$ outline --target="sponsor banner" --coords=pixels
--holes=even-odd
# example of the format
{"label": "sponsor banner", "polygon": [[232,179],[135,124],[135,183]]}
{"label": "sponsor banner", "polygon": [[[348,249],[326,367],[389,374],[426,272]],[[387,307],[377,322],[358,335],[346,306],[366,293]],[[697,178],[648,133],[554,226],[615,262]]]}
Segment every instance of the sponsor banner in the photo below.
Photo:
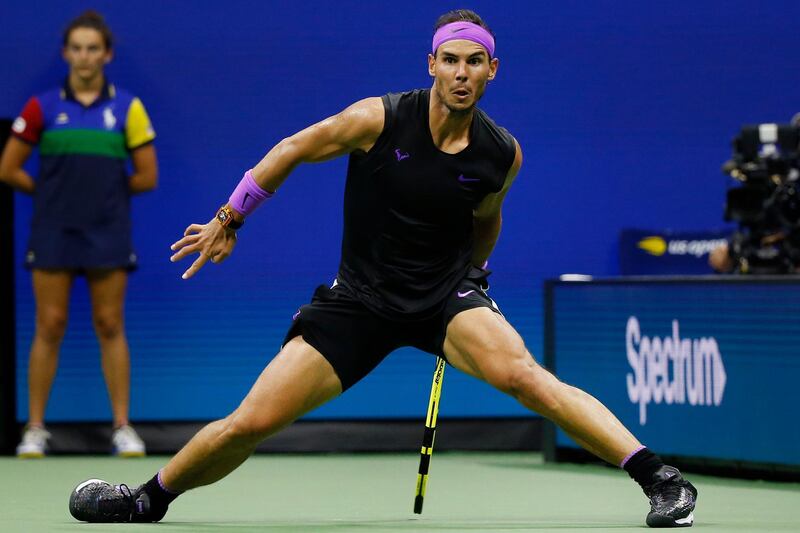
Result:
{"label": "sponsor banner", "polygon": [[620,274],[625,275],[676,275],[709,274],[714,273],[708,264],[708,257],[711,250],[726,243],[732,231],[724,230],[716,230],[685,232],[677,232],[666,230],[657,231],[634,229],[623,229],[620,234]]}
{"label": "sponsor banner", "polygon": [[639,405],[639,423],[644,426],[647,421],[647,406],[650,402],[667,404],[712,405],[717,406],[721,405],[727,377],[718,344],[714,337],[704,337],[697,339],[680,338],[678,320],[672,320],[672,336],[664,337],[642,335],[638,318],[632,315],[628,320],[625,333],[626,353],[631,370],[626,376],[628,396],[631,402]]}
{"label": "sponsor banner", "polygon": [[[551,285],[549,358],[559,378],[588,392],[605,404],[643,443],[661,454],[764,463],[800,465],[800,425],[796,423],[797,385],[800,381],[800,278],[731,280],[666,278],[662,281],[611,280],[576,283],[557,282]],[[557,431],[556,446],[578,447],[564,432]]]}

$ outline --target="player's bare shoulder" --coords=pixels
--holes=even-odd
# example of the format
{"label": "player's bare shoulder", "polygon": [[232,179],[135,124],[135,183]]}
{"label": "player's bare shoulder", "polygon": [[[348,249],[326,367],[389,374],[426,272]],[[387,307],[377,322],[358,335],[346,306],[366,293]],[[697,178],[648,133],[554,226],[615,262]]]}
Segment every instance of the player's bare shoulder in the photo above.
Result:
{"label": "player's bare shoulder", "polygon": [[347,137],[351,140],[351,145],[354,149],[366,152],[370,150],[377,140],[384,128],[385,116],[383,101],[381,97],[368,97],[354,103],[342,111],[339,116],[342,120],[344,128],[349,129]]}

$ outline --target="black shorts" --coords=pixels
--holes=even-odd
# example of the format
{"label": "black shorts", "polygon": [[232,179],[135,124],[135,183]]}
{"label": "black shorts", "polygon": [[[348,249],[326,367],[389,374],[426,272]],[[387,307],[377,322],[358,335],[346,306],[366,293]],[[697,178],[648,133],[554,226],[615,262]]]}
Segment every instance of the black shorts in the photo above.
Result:
{"label": "black shorts", "polygon": [[410,346],[444,358],[443,347],[447,327],[451,319],[458,313],[472,308],[487,307],[499,314],[498,306],[486,294],[488,272],[474,267],[450,295],[443,309],[428,319],[407,322],[387,319],[378,315],[366,307],[343,285],[335,283],[333,287],[319,286],[314,293],[311,303],[300,307],[284,340],[284,345],[298,335],[322,354],[332,365],[342,384],[343,390],[347,390],[370,372],[390,353],[399,347]]}

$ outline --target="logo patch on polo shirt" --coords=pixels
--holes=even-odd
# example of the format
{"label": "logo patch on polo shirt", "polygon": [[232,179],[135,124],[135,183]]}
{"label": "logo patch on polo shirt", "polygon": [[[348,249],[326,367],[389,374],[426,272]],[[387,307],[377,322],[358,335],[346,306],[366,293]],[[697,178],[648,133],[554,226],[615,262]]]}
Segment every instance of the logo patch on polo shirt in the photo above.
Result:
{"label": "logo patch on polo shirt", "polygon": [[14,121],[12,125],[12,130],[16,133],[20,134],[24,132],[27,126],[27,123],[25,119],[21,117],[17,117]]}
{"label": "logo patch on polo shirt", "polygon": [[110,107],[106,107],[103,112],[104,125],[106,129],[110,130],[114,128],[116,124],[117,120],[112,111]]}
{"label": "logo patch on polo shirt", "polygon": [[65,124],[69,122],[69,118],[67,114],[68,113],[62,112],[57,115],[57,116],[55,120],[55,123],[61,125]]}

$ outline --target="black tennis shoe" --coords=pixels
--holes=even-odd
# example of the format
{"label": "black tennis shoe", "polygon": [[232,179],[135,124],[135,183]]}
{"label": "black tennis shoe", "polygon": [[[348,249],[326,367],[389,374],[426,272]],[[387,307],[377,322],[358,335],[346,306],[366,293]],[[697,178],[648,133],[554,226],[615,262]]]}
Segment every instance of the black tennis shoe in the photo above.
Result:
{"label": "black tennis shoe", "polygon": [[150,497],[143,490],[143,485],[133,491],[126,484],[113,485],[105,481],[97,479],[90,479],[78,485],[71,493],[69,503],[69,509],[72,516],[80,521],[105,523],[116,522],[157,522],[166,514],[166,508],[161,512],[151,512]]}
{"label": "black tennis shoe", "polygon": [[665,465],[655,472],[652,484],[643,489],[650,500],[651,510],[647,516],[646,522],[649,527],[691,527],[693,523],[693,511],[695,507],[697,496],[697,490],[692,484],[683,478],[679,470],[673,467]]}

